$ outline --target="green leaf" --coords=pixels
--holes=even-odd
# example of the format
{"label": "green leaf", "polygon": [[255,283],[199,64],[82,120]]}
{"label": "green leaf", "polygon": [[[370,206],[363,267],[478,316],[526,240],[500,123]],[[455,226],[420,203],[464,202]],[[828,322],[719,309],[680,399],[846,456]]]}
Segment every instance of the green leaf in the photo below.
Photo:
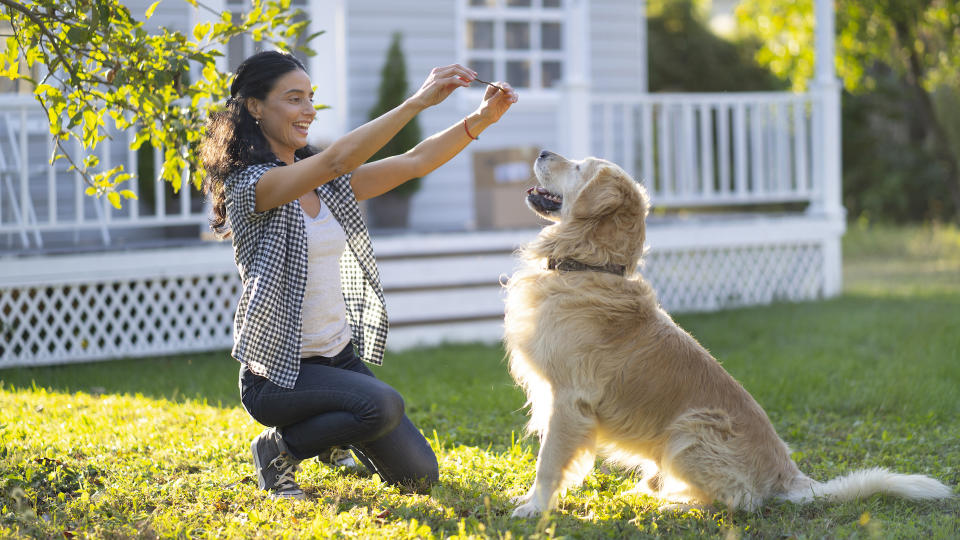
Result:
{"label": "green leaf", "polygon": [[155,10],[162,0],[157,0],[151,4],[148,8],[145,13],[145,18],[149,20],[152,16]]}
{"label": "green leaf", "polygon": [[112,191],[107,193],[108,201],[117,209],[121,209],[120,199],[120,195],[116,192]]}
{"label": "green leaf", "polygon": [[0,71],[0,77],[4,77],[13,80],[18,80],[21,76],[20,74],[19,61],[15,61],[9,64],[9,68],[6,68]]}
{"label": "green leaf", "polygon": [[205,22],[195,26],[193,30],[193,34],[195,38],[199,41],[203,39],[207,34],[210,30],[211,26],[210,22]]}
{"label": "green leaf", "polygon": [[305,38],[303,40],[304,43],[307,43],[325,33],[326,33],[326,30],[320,30],[311,34]]}
{"label": "green leaf", "polygon": [[207,64],[203,69],[202,74],[204,79],[208,81],[212,82],[217,80],[219,75],[215,67],[215,66]]}
{"label": "green leaf", "polygon": [[67,32],[67,41],[73,44],[82,44],[87,41],[90,35],[89,29],[81,26],[72,26]]}

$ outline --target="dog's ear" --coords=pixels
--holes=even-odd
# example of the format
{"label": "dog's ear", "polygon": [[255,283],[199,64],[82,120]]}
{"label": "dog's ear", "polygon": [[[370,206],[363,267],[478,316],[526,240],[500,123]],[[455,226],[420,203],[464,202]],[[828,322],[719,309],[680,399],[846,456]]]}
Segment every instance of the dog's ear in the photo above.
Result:
{"label": "dog's ear", "polygon": [[624,199],[627,195],[623,181],[623,173],[613,167],[603,166],[598,169],[596,173],[581,189],[572,206],[571,213],[574,218],[595,218],[607,215],[615,211],[624,203]]}

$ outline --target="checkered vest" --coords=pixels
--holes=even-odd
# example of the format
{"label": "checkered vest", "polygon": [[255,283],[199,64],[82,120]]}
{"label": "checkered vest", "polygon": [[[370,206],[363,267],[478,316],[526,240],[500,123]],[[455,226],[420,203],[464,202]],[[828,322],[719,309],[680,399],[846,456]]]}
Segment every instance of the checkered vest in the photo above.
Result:
{"label": "checkered vest", "polygon": [[[255,184],[267,170],[283,164],[278,162],[253,165],[236,171],[226,179],[226,205],[228,221],[232,232],[235,260],[242,283],[242,292],[234,319],[234,344],[231,355],[254,373],[267,378],[279,386],[293,388],[299,374],[301,346],[302,306],[307,276],[307,245],[302,210],[298,200],[260,213],[255,211]],[[371,242],[350,183],[351,174],[346,174],[320,186],[316,192],[346,232],[347,246],[340,258],[340,273],[348,320],[360,357],[370,363],[381,365],[388,329],[388,323],[382,288]]]}

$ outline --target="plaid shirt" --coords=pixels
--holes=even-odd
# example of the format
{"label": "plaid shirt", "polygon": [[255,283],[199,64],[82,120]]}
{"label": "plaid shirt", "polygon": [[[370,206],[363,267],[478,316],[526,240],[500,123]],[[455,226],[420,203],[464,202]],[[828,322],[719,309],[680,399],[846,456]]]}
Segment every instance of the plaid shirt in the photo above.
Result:
{"label": "plaid shirt", "polygon": [[[235,259],[242,282],[242,293],[235,316],[233,357],[246,365],[254,373],[265,377],[280,386],[292,388],[297,380],[300,366],[302,311],[307,275],[307,255],[306,232],[299,200],[262,212],[255,212],[255,186],[266,170],[283,164],[279,161],[250,166],[235,172],[226,179],[226,208],[233,239]],[[388,324],[382,288],[370,239],[350,183],[351,174],[346,174],[320,186],[316,192],[346,232],[347,246],[340,258],[340,273],[348,319],[360,357],[370,363],[381,365],[388,328]]]}

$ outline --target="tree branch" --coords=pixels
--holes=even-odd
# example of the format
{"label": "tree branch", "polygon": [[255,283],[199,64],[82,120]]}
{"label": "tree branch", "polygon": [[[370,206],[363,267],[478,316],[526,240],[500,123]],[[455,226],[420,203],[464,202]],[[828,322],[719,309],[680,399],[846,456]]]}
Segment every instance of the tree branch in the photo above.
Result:
{"label": "tree branch", "polygon": [[77,79],[77,72],[72,67],[60,49],[55,37],[51,32],[42,19],[23,6],[19,3],[13,0],[0,0],[0,4],[5,5],[21,13],[40,28],[41,32],[46,35],[48,40],[59,58],[61,63],[70,74],[73,79]]}
{"label": "tree branch", "polygon": [[[77,166],[69,152],[63,147],[59,134],[54,134],[53,136],[57,149],[59,149],[59,154],[65,158],[74,170],[75,170],[79,173],[86,184],[91,187],[96,187],[86,168],[81,169],[81,168]],[[49,111],[46,105],[42,100],[38,100],[45,113],[49,116]],[[57,153],[56,150],[50,161],[51,165],[55,161]],[[75,135],[69,131],[65,131],[69,135]]]}

